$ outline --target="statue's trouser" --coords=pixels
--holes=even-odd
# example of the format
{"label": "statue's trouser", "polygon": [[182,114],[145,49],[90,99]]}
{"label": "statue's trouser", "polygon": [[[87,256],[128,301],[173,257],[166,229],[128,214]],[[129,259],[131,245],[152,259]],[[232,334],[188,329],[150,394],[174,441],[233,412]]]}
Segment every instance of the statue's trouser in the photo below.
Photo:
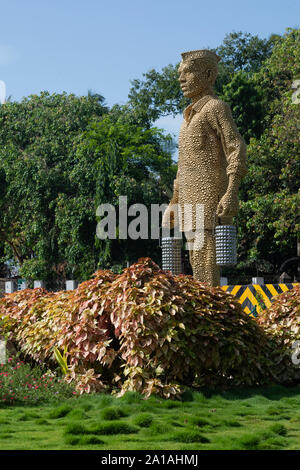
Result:
{"label": "statue's trouser", "polygon": [[189,248],[189,257],[193,272],[193,277],[198,280],[207,283],[212,286],[216,286],[220,285],[220,269],[218,265],[216,265],[216,248],[214,232],[213,230],[206,229],[203,231],[196,231],[193,239],[187,238]]}

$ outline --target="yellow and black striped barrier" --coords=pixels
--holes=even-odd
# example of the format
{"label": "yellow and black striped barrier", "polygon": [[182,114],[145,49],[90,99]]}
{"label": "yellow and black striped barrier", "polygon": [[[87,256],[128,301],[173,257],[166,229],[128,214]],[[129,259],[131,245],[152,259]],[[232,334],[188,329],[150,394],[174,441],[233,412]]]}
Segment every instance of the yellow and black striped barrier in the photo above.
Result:
{"label": "yellow and black striped barrier", "polygon": [[260,312],[264,304],[265,307],[270,307],[274,299],[274,297],[283,292],[290,290],[299,283],[289,283],[287,284],[269,284],[259,285],[255,284],[251,285],[228,285],[222,286],[223,290],[237,297],[243,308],[246,313],[255,316]]}

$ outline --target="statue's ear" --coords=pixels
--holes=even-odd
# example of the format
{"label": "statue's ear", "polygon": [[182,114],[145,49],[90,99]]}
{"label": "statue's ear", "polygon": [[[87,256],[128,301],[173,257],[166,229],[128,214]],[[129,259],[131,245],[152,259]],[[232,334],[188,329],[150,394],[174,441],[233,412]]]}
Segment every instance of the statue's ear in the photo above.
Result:
{"label": "statue's ear", "polygon": [[206,74],[208,80],[211,81],[212,79],[212,74],[213,76],[212,71],[211,69],[207,69]]}

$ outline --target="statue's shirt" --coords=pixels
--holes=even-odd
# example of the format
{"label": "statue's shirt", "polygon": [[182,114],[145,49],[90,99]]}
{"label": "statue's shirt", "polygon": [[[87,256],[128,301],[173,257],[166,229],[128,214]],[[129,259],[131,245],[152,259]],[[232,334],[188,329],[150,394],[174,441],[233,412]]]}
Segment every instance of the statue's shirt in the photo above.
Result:
{"label": "statue's shirt", "polygon": [[[193,214],[196,204],[204,204],[204,228],[213,229],[217,205],[227,188],[228,184],[228,174],[233,173],[242,177],[247,173],[246,162],[246,146],[233,120],[229,106],[214,96],[207,95],[193,105],[188,106],[184,112],[184,117],[179,136],[179,150],[178,169],[176,181],[178,188],[178,201],[181,207],[185,204],[193,204]],[[193,230],[195,227],[195,215],[193,215]]]}

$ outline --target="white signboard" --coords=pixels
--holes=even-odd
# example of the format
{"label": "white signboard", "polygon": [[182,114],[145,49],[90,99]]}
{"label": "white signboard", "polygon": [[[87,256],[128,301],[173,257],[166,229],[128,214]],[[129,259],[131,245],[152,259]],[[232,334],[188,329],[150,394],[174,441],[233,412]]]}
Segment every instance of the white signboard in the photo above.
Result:
{"label": "white signboard", "polygon": [[6,363],[6,341],[4,340],[0,340],[0,364],[2,364]]}
{"label": "white signboard", "polygon": [[4,81],[0,80],[0,104],[4,104],[5,103],[6,93],[6,86]]}

